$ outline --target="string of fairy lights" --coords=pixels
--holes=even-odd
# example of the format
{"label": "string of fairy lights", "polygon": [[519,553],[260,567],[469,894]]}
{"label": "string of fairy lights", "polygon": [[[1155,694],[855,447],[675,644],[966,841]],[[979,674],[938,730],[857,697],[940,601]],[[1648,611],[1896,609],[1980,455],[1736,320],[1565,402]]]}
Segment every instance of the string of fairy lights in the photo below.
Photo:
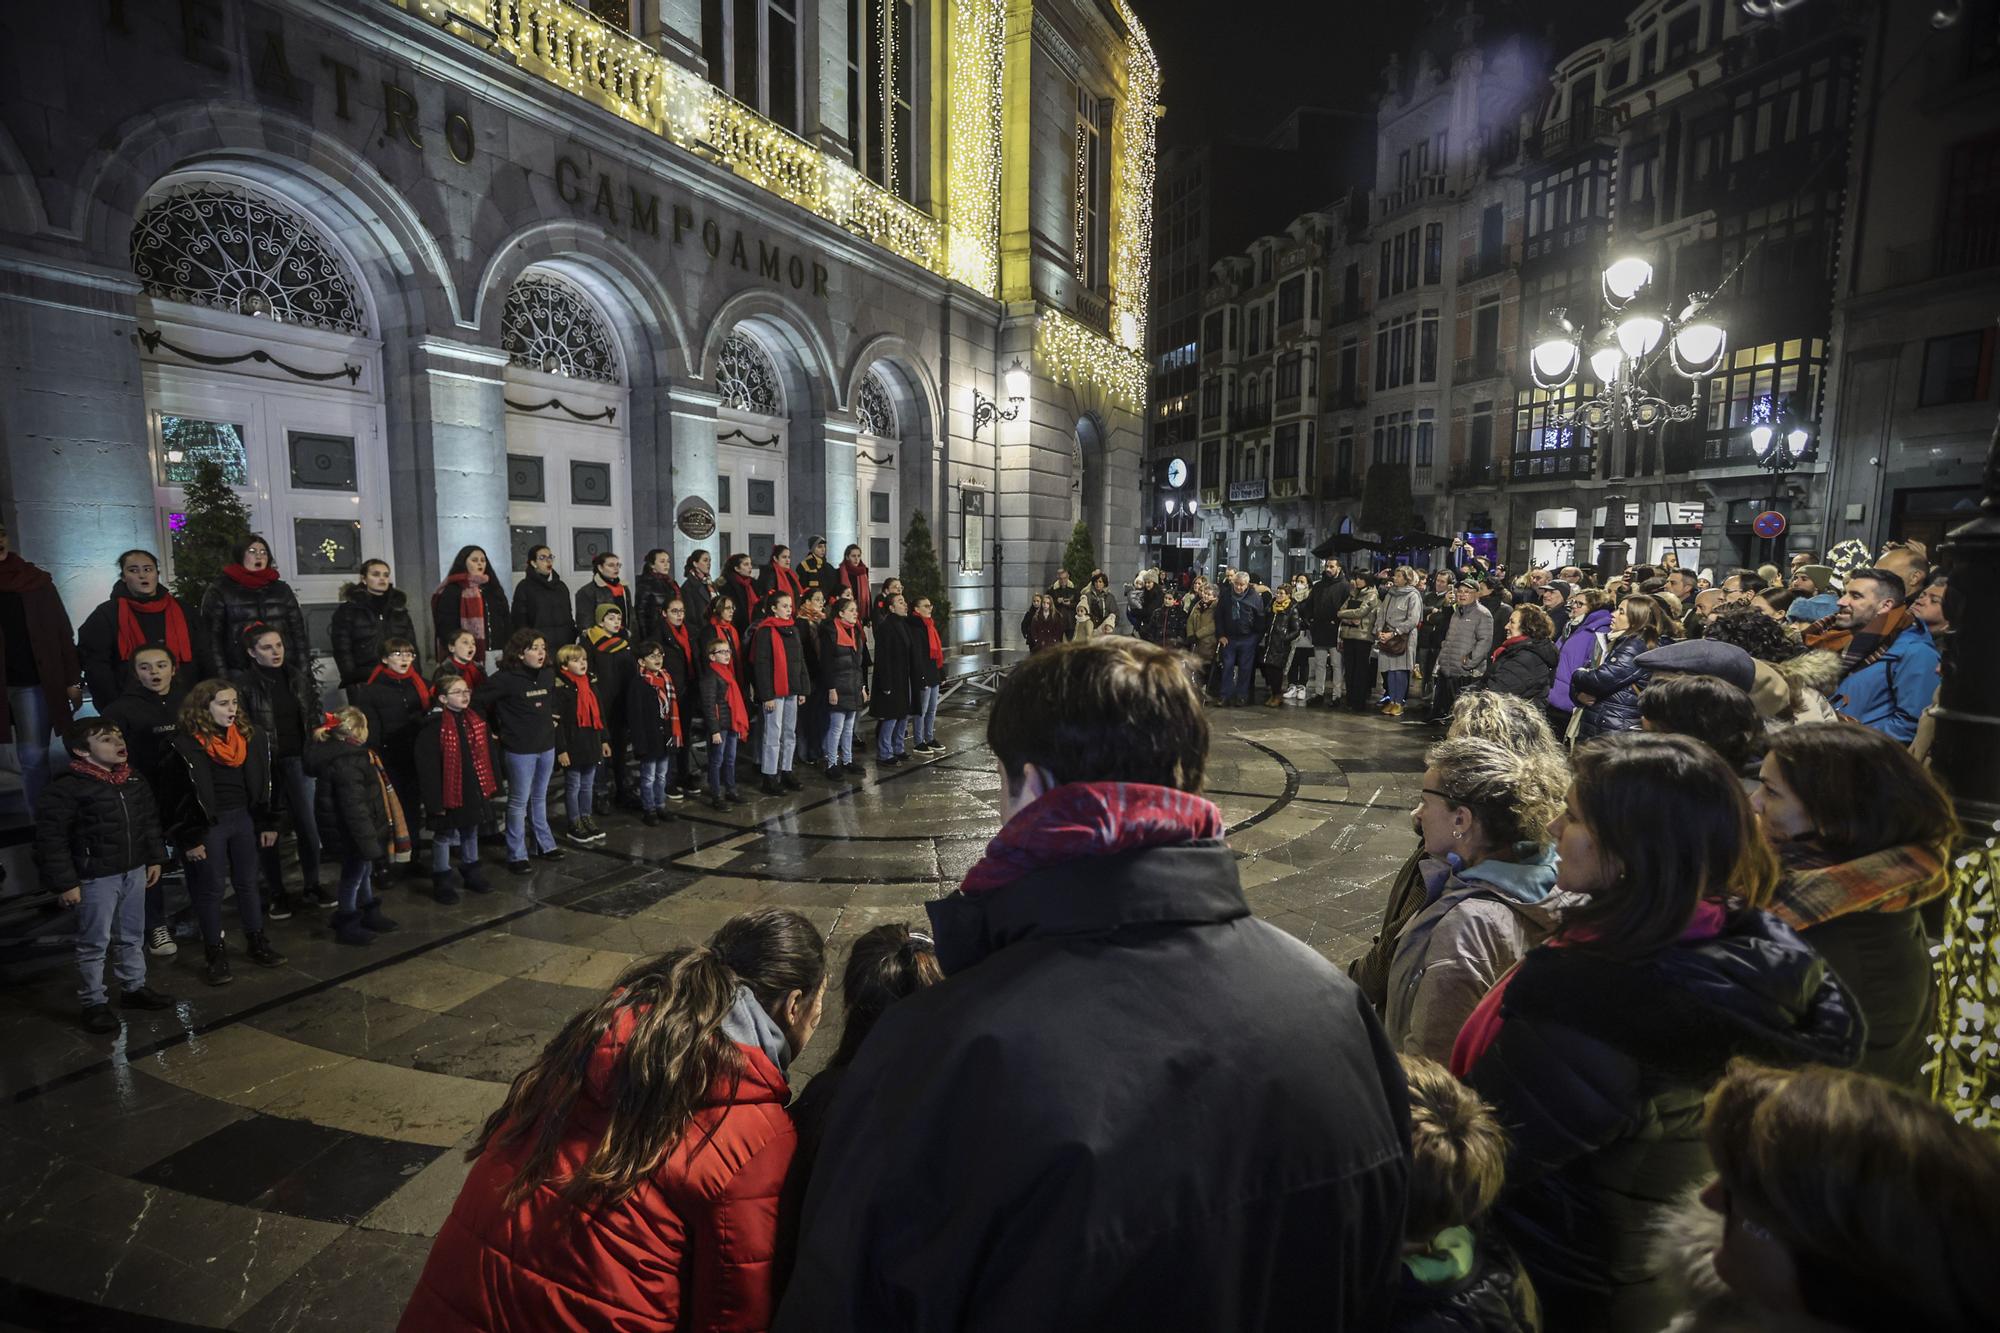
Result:
{"label": "string of fairy lights", "polygon": [[[799,138],[646,44],[565,0],[393,0],[449,33],[507,54],[519,67],[626,120],[720,163],[733,173],[891,251],[991,298],[999,296],[1007,0],[950,0],[947,120],[950,130],[942,220],[916,208],[834,156]],[[1129,35],[1112,198],[1111,337],[1106,338],[1055,310],[1041,311],[1036,347],[1053,379],[1074,385],[1096,386],[1111,400],[1142,411],[1145,397],[1143,350],[1150,261],[1159,69],[1149,38],[1126,0],[1114,0]],[[884,22],[883,59],[892,61],[893,23]]]}

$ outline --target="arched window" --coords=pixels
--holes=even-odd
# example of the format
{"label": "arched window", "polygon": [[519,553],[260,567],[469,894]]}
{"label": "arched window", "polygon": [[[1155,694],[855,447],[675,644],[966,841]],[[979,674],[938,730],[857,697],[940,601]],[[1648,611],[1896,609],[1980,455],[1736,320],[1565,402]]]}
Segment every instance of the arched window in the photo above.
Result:
{"label": "arched window", "polygon": [[620,382],[619,360],[614,340],[602,316],[586,295],[570,284],[549,274],[529,273],[518,280],[508,294],[502,318],[502,346],[513,364],[567,377],[616,384]]}
{"label": "arched window", "polygon": [[145,211],[131,233],[131,259],[134,275],[153,297],[274,319],[307,327],[367,336],[369,331],[358,283],[334,249],[309,223],[285,209],[233,187],[210,183],[176,188]]}
{"label": "arched window", "polygon": [[900,436],[894,403],[886,385],[878,371],[871,369],[864,375],[856,396],[856,415],[862,432],[879,437],[896,438]]}
{"label": "arched window", "polygon": [[702,0],[702,39],[709,80],[740,101],[789,131],[801,133],[800,111],[803,104],[799,0]]}
{"label": "arched window", "polygon": [[739,410],[769,416],[784,416],[783,403],[776,372],[770,357],[754,339],[740,332],[733,332],[725,340],[720,351],[716,380],[724,405]]}

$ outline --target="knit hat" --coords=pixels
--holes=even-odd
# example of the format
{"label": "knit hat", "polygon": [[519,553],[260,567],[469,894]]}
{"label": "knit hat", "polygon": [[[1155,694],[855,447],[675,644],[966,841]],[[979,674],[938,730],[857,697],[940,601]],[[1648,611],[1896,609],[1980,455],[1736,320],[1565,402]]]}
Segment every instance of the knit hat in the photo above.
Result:
{"label": "knit hat", "polygon": [[1754,661],[1748,652],[1732,644],[1706,639],[1695,639],[1669,643],[1640,654],[1636,659],[1637,665],[1656,674],[1663,672],[1713,676],[1746,692],[1751,690],[1755,681]]}
{"label": "knit hat", "polygon": [[1760,717],[1770,719],[1780,718],[1791,705],[1791,689],[1785,677],[1773,664],[1761,661],[1753,661],[1754,680],[1749,693]]}
{"label": "knit hat", "polygon": [[1843,590],[1846,575],[1854,569],[1873,566],[1874,557],[1865,543],[1857,539],[1849,539],[1834,546],[1827,554],[1827,564],[1832,571],[1831,587],[1836,591]]}
{"label": "knit hat", "polygon": [[1793,569],[1793,576],[1803,576],[1811,579],[1816,594],[1825,593],[1833,586],[1835,575],[1833,568],[1827,565],[1807,564]]}
{"label": "knit hat", "polygon": [[626,610],[620,602],[613,600],[608,600],[599,604],[593,615],[596,627],[602,628],[608,615],[615,613],[623,618]]}

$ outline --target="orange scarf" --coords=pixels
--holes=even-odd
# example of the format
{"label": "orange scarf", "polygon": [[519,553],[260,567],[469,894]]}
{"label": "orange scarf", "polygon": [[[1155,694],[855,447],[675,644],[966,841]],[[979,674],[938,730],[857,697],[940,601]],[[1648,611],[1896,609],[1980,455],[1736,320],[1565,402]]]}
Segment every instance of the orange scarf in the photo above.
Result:
{"label": "orange scarf", "polygon": [[224,733],[216,734],[203,729],[197,729],[197,739],[203,750],[212,761],[230,767],[241,767],[247,759],[247,735],[233,722]]}

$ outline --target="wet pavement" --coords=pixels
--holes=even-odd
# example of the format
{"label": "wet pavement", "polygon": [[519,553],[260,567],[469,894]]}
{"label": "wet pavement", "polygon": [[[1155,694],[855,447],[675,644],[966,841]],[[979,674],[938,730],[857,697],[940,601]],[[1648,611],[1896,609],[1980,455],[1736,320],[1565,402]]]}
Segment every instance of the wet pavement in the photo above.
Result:
{"label": "wet pavement", "polygon": [[[836,786],[801,771],[807,790],[717,814],[692,800],[675,806],[676,822],[649,830],[628,815],[605,819],[609,842],[519,880],[490,865],[497,892],[441,907],[400,878],[383,898],[402,929],[363,949],[337,946],[310,908],[270,928],[288,963],[266,970],[237,955],[234,985],[211,990],[198,978],[199,945],[151,964],[151,983],[182,1001],[171,1013],[129,1013],[117,1037],[91,1037],[75,1025],[74,975],[65,958],[7,971],[0,993],[0,1329],[391,1330],[466,1170],[462,1151],[515,1074],[580,1006],[638,957],[701,939],[732,914],[761,903],[795,906],[828,933],[836,973],[854,936],[887,920],[922,920],[921,902],[951,890],[999,826],[999,780],[983,743],[984,711],[947,708],[938,721],[947,754]],[[1218,710],[1208,776],[1253,909],[1342,964],[1368,943],[1388,881],[1412,845],[1407,813],[1419,790],[1426,729],[1403,721],[1290,707]],[[797,1087],[836,1049],[841,1012],[830,989],[826,1024],[793,1069]]]}

